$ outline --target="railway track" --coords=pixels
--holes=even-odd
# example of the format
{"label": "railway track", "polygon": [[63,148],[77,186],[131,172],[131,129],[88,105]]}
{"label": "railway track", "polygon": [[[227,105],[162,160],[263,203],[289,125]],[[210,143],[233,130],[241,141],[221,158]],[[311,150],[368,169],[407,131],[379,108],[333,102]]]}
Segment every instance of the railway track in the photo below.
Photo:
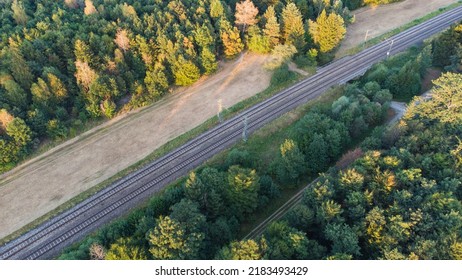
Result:
{"label": "railway track", "polygon": [[254,239],[263,234],[269,224],[280,219],[291,209],[301,201],[302,201],[305,190],[313,185],[319,181],[319,178],[317,178],[298,192],[293,196],[284,204],[269,216],[261,223],[245,236],[242,240]]}
{"label": "railway track", "polygon": [[[240,114],[224,122],[173,151],[111,185],[93,196],[62,213],[0,248],[0,259],[40,259],[53,257],[66,247],[102,225],[126,212],[179,177],[183,176],[215,154],[227,148],[240,139],[243,127],[243,119],[248,118],[248,131],[251,133],[277,117],[318,96],[327,89],[334,85],[344,83],[362,74],[373,64],[387,57],[390,45],[386,42],[382,42],[355,55],[332,63],[320,69],[317,74],[244,111]],[[390,38],[394,43],[390,54],[394,54],[426,38],[443,30],[453,23],[462,19],[462,6],[452,10]]]}

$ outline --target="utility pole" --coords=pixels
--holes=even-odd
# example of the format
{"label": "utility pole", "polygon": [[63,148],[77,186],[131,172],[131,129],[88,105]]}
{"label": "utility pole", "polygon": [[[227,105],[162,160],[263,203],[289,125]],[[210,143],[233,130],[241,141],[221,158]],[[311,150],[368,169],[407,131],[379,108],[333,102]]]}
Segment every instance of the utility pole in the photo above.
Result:
{"label": "utility pole", "polygon": [[217,116],[220,124],[221,123],[223,122],[222,113],[222,99],[219,99],[218,102],[218,111]]}
{"label": "utility pole", "polygon": [[367,29],[364,41],[365,46],[367,46],[367,41],[369,30],[370,29]]}
{"label": "utility pole", "polygon": [[247,142],[248,138],[247,138],[248,122],[248,118],[249,117],[245,116],[243,122],[244,122],[244,126],[242,136],[244,142]]}
{"label": "utility pole", "polygon": [[389,42],[389,50],[387,52],[387,59],[388,59],[391,53],[392,45],[393,47],[394,40],[391,40],[391,44],[388,39],[385,40],[388,42]]}

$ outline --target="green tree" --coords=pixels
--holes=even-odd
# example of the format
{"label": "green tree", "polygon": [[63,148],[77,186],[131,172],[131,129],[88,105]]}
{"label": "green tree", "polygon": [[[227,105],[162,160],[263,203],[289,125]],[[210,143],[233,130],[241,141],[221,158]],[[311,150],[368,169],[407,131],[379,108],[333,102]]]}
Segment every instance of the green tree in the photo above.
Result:
{"label": "green tree", "polygon": [[322,250],[318,244],[307,239],[306,234],[289,227],[286,222],[275,222],[270,224],[264,234],[267,241],[268,247],[267,253],[268,259],[273,259],[277,260],[284,259],[310,259],[319,257],[317,251]]}
{"label": "green tree", "polygon": [[148,239],[151,245],[150,252],[155,259],[166,260],[191,259],[197,259],[200,247],[204,236],[202,233],[194,232],[190,233],[178,222],[167,216],[161,216],[157,221],[157,225],[149,235]]}
{"label": "green tree", "polygon": [[308,232],[311,228],[313,224],[315,214],[313,210],[307,206],[303,204],[298,204],[289,210],[284,218],[287,220],[289,226],[293,227],[299,230],[304,232]]}
{"label": "green tree", "polygon": [[13,17],[15,21],[18,25],[26,25],[26,24],[28,20],[27,15],[23,4],[22,1],[14,0],[13,1],[11,5],[11,8],[13,12]]}
{"label": "green tree", "polygon": [[280,181],[285,183],[294,184],[298,179],[301,174],[306,170],[305,157],[299,149],[297,144],[291,139],[286,139],[284,143],[280,147],[280,153],[281,157],[277,163],[277,168],[276,172]]}
{"label": "green tree", "polygon": [[108,260],[146,260],[147,258],[144,251],[138,246],[134,245],[132,239],[128,238],[121,238],[114,242],[110,247],[106,254],[105,259]]}
{"label": "green tree", "polygon": [[457,54],[457,47],[462,37],[462,25],[459,24],[450,28],[450,29],[440,34],[436,39],[432,41],[433,61],[433,65],[439,67],[443,67],[447,66],[451,64],[451,57]]}
{"label": "green tree", "polygon": [[205,24],[203,24],[203,25],[193,31],[194,37],[195,42],[202,48],[207,48],[214,44],[214,37],[209,27]]}
{"label": "green tree", "polygon": [[282,35],[284,40],[286,44],[291,44],[295,46],[299,51],[303,48],[305,44],[304,38],[305,32],[305,28],[304,28],[302,15],[297,7],[294,3],[288,3],[284,8],[282,12]]}
{"label": "green tree", "polygon": [[3,87],[5,89],[4,93],[2,97],[8,103],[13,106],[16,107],[22,111],[26,110],[28,103],[28,97],[27,93],[23,90],[21,86],[13,80],[11,76],[7,75],[9,76],[0,77],[0,83]]}
{"label": "green tree", "polygon": [[334,13],[327,14],[325,10],[317,17],[316,21],[309,21],[309,31],[315,43],[318,44],[322,53],[326,53],[332,50],[337,47],[340,42],[344,37],[346,32],[344,21],[342,17]]}
{"label": "green tree", "polygon": [[210,16],[215,19],[224,16],[224,10],[223,3],[219,0],[211,0],[210,5]]}
{"label": "green tree", "polygon": [[421,99],[421,103],[411,105],[410,108],[409,117],[414,116],[419,116],[422,118],[433,119],[444,123],[457,124],[462,124],[462,75],[454,73],[446,73],[432,83],[435,85],[432,91],[432,95],[431,99],[425,101]]}
{"label": "green tree", "polygon": [[289,61],[297,52],[297,50],[295,46],[291,45],[276,45],[271,52],[271,59],[265,63],[265,67],[273,70],[277,68],[282,66],[285,62]]}
{"label": "green tree", "polygon": [[356,257],[360,257],[361,255],[359,243],[358,236],[352,228],[346,224],[328,224],[325,229],[325,235],[328,240],[332,242],[332,247],[331,254],[334,255],[339,254],[343,254],[350,255]]}
{"label": "green tree", "polygon": [[204,73],[208,75],[213,73],[217,70],[218,66],[218,61],[217,63],[216,57],[210,49],[206,47],[201,50],[200,57],[200,62]]}
{"label": "green tree", "polygon": [[247,240],[235,241],[230,244],[230,248],[228,247],[223,248],[219,253],[218,256],[219,259],[240,260],[259,260],[263,259],[265,254],[266,248],[266,243],[264,239],[261,239],[259,242],[251,239]]}
{"label": "green tree", "polygon": [[183,56],[179,56],[174,66],[173,73],[174,71],[175,80],[175,84],[181,86],[187,86],[192,84],[198,80],[200,76],[200,71],[198,67],[191,61],[185,59]]}
{"label": "green tree", "polygon": [[311,174],[315,174],[322,171],[327,167],[328,161],[328,147],[323,135],[316,133],[312,138],[311,142],[306,153],[307,163],[309,171],[310,169]]}
{"label": "green tree", "polygon": [[67,136],[68,132],[67,128],[64,126],[62,122],[56,119],[52,119],[47,122],[46,127],[46,133],[49,138],[56,140],[63,139]]}
{"label": "green tree", "polygon": [[28,64],[20,48],[20,44],[11,38],[10,37],[9,42],[10,47],[7,53],[7,57],[9,58],[8,63],[9,68],[14,79],[22,88],[24,90],[29,90],[33,81],[34,77]]}
{"label": "green tree", "polygon": [[40,104],[41,105],[45,108],[47,108],[49,112],[50,111],[55,107],[55,100],[53,100],[53,96],[48,86],[43,79],[39,78],[38,77],[37,83],[32,84],[31,89],[32,96],[34,103]]}
{"label": "green tree", "polygon": [[234,57],[242,51],[244,47],[244,45],[242,42],[239,31],[236,27],[232,27],[230,23],[225,19],[220,19],[220,35],[223,45],[224,49],[224,53],[226,57],[230,58]]}
{"label": "green tree", "polygon": [[23,149],[27,147],[30,143],[32,139],[32,134],[30,129],[24,121],[20,118],[15,118],[7,125],[6,129],[6,133],[14,140],[15,145],[21,147],[21,149]]}
{"label": "green tree", "polygon": [[147,91],[149,94],[149,99],[153,100],[157,100],[161,96],[163,95],[168,88],[169,84],[167,76],[165,72],[165,67],[160,64],[156,64],[153,70],[146,71],[146,75],[144,79],[144,82],[146,86]]}
{"label": "green tree", "polygon": [[205,231],[206,218],[199,210],[199,205],[197,202],[187,199],[183,199],[171,207],[171,211],[170,218],[171,218],[180,223],[182,227],[186,229],[187,233],[201,233]]}
{"label": "green tree", "polygon": [[415,61],[408,61],[399,71],[396,75],[391,75],[387,81],[387,85],[391,92],[395,97],[399,96],[403,98],[411,99],[411,98],[419,93],[421,89],[421,83],[420,68],[419,64]]}
{"label": "green tree", "polygon": [[251,26],[249,29],[248,33],[248,37],[247,41],[248,49],[253,52],[258,53],[264,54],[269,52],[270,50],[270,42],[268,37],[264,36],[261,34],[261,30],[256,26]]}
{"label": "green tree", "polygon": [[240,167],[236,165],[230,167],[228,171],[228,179],[229,185],[228,192],[229,198],[234,208],[237,213],[246,214],[252,213],[258,205],[259,178],[255,170],[248,169]]}
{"label": "green tree", "polygon": [[197,177],[195,172],[191,172],[188,178],[185,183],[185,197],[193,201],[201,202],[203,201],[203,197],[205,193],[205,187],[202,182],[200,178],[198,176]]}
{"label": "green tree", "polygon": [[265,24],[264,27],[263,32],[264,34],[268,39],[270,43],[270,47],[273,47],[279,44],[280,39],[281,35],[281,28],[276,16],[275,11],[273,6],[270,6],[266,11],[263,16]]}
{"label": "green tree", "polygon": [[75,42],[74,49],[74,53],[76,60],[90,64],[93,62],[92,59],[92,53],[91,53],[89,45],[82,40],[78,39]]}

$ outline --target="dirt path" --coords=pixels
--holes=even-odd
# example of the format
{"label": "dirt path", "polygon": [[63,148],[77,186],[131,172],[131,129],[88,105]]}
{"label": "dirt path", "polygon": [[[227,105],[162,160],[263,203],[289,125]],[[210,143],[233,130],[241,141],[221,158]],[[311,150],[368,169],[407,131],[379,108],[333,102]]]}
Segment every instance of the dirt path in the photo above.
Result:
{"label": "dirt path", "polygon": [[375,7],[365,7],[352,12],[355,16],[355,22],[348,27],[346,37],[337,53],[337,57],[344,55],[346,51],[365,41],[366,35],[368,40],[378,36],[401,26],[416,19],[420,18],[432,12],[457,2],[457,0],[404,0],[406,1]]}
{"label": "dirt path", "polygon": [[137,113],[132,113],[89,131],[75,140],[69,141],[0,177],[0,238],[4,237],[57,207],[75,196],[144,158],[160,146],[199,125],[217,113],[219,99],[222,103],[223,108],[227,108],[267,88],[270,80],[270,74],[262,67],[267,57],[248,53],[235,61],[224,63],[221,71],[189,88],[181,89],[156,104]]}

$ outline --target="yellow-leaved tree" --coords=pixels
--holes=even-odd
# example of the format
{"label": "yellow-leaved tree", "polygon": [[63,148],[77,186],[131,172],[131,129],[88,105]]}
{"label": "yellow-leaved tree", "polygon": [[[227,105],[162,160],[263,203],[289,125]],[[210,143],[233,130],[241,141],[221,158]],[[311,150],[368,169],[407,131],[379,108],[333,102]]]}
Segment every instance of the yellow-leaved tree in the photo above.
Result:
{"label": "yellow-leaved tree", "polygon": [[319,45],[321,52],[326,53],[334,49],[341,41],[344,37],[346,32],[345,22],[341,16],[334,13],[327,14],[325,10],[317,17],[316,21],[309,21],[309,31],[315,43]]}

